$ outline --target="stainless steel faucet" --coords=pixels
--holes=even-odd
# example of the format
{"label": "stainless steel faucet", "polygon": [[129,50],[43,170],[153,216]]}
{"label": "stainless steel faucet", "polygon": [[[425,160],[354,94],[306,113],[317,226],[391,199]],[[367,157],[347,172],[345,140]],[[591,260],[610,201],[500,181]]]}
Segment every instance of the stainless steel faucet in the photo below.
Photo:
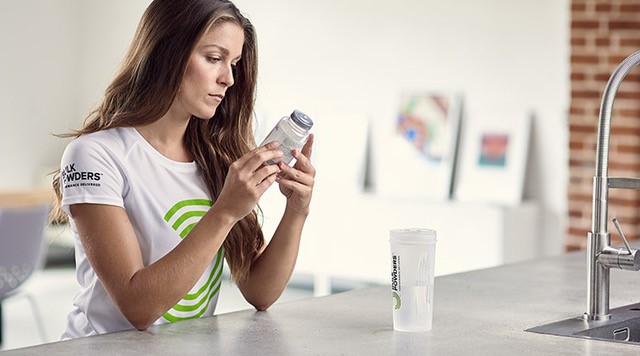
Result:
{"label": "stainless steel faucet", "polygon": [[610,268],[636,271],[640,270],[640,253],[630,248],[616,219],[613,222],[625,244],[625,248],[612,248],[610,234],[607,230],[608,222],[607,212],[608,208],[608,189],[631,189],[640,190],[640,178],[620,178],[608,177],[608,158],[611,118],[614,100],[619,87],[623,80],[631,70],[640,64],[640,50],[625,58],[614,71],[605,88],[600,108],[596,164],[596,174],[594,178],[593,193],[592,231],[588,232],[587,260],[588,270],[588,303],[587,310],[583,317],[587,320],[608,320],[611,316],[609,310]]}

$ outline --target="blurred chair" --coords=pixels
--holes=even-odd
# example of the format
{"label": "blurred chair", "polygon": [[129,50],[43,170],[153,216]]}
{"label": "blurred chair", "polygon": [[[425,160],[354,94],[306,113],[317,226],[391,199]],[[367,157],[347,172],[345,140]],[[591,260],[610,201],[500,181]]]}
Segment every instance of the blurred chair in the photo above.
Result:
{"label": "blurred chair", "polygon": [[45,260],[46,252],[46,247],[44,231],[50,209],[50,204],[16,207],[0,207],[0,347],[2,343],[3,328],[2,313],[2,303],[8,298],[26,297],[31,304],[34,316],[43,342],[47,341],[43,320],[35,299],[33,295],[21,287],[29,278],[35,270],[41,268]]}

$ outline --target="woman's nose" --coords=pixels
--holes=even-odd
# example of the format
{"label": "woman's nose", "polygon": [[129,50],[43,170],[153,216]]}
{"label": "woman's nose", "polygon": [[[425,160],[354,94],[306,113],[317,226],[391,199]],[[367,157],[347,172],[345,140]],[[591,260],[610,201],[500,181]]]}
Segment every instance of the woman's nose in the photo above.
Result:
{"label": "woman's nose", "polygon": [[234,83],[234,74],[233,67],[230,65],[225,67],[220,74],[218,80],[219,83],[228,87],[232,86]]}

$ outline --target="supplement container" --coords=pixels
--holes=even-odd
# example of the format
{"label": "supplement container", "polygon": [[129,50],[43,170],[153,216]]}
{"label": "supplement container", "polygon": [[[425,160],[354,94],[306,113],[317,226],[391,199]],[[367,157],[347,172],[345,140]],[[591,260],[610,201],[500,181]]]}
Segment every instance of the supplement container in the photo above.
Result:
{"label": "supplement container", "polygon": [[276,141],[280,143],[280,150],[285,154],[278,160],[269,160],[266,164],[275,164],[282,160],[285,164],[289,164],[293,159],[291,152],[294,148],[300,151],[308,139],[309,131],[313,125],[312,119],[299,110],[294,110],[291,115],[283,117],[279,121],[259,146],[263,146],[271,142]]}

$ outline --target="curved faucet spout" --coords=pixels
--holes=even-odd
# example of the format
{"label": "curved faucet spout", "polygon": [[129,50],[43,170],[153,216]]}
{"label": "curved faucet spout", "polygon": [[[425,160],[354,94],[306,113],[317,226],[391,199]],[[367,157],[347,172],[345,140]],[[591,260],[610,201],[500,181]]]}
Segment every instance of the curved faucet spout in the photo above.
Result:
{"label": "curved faucet spout", "polygon": [[[596,154],[596,167],[594,187],[594,207],[592,220],[593,226],[592,232],[597,233],[607,233],[607,226],[608,166],[610,131],[611,122],[614,100],[620,85],[624,79],[640,62],[640,50],[629,56],[622,62],[618,66],[613,72],[605,88],[600,107],[597,147]],[[595,200],[598,199],[600,209],[596,209]]]}
{"label": "curved faucet spout", "polygon": [[618,66],[613,72],[605,88],[600,107],[598,135],[596,166],[596,177],[606,177],[608,173],[608,155],[610,131],[610,124],[615,97],[620,85],[624,79],[640,62],[640,50],[629,56],[622,62]]}
{"label": "curved faucet spout", "polygon": [[[626,267],[630,263],[635,270],[636,258],[636,252],[623,255],[616,252],[610,246],[610,235],[607,231],[608,193],[608,188],[637,189],[640,185],[635,179],[621,179],[615,178],[615,184],[611,185],[608,175],[608,161],[610,130],[611,119],[615,97],[620,85],[629,72],[640,64],[640,50],[625,58],[613,72],[605,88],[601,102],[599,119],[596,164],[596,173],[594,179],[592,221],[592,230],[587,234],[588,240],[588,307],[585,317],[592,320],[609,319],[609,269],[620,263],[608,262],[611,256],[617,256],[616,261],[622,256],[625,261],[621,264]],[[602,253],[602,259],[598,258]]]}

